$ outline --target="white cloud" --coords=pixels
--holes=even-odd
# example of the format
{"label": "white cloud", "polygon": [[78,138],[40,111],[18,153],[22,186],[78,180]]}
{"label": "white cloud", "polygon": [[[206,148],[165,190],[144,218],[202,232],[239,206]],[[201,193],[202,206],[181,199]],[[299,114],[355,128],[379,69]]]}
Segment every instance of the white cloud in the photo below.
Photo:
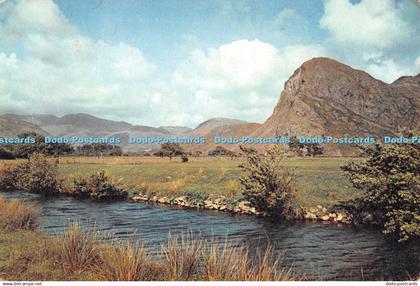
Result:
{"label": "white cloud", "polygon": [[4,21],[0,23],[0,39],[5,39],[10,43],[22,44],[26,57],[19,58],[14,54],[0,53],[0,102],[8,102],[0,107],[0,112],[18,112],[63,114],[73,112],[84,112],[116,119],[130,119],[136,121],[148,120],[149,125],[156,122],[147,117],[152,104],[157,102],[157,93],[161,90],[158,80],[149,80],[157,73],[157,66],[144,57],[139,49],[124,43],[112,45],[100,40],[96,40],[79,35],[76,30],[67,20],[56,5],[51,0],[21,0],[9,9]]}
{"label": "white cloud", "polygon": [[288,46],[281,51],[269,44],[256,40],[251,41],[243,39],[226,44],[214,49],[210,49],[206,51],[196,50],[192,53],[188,61],[178,68],[174,74],[174,80],[176,84],[187,89],[189,94],[194,94],[190,104],[191,109],[199,111],[204,118],[219,116],[237,117],[257,121],[264,121],[271,113],[277,101],[284,82],[303,62],[313,57],[323,55],[323,49],[317,45],[309,46]]}
{"label": "white cloud", "polygon": [[372,0],[363,0],[357,4],[353,4],[348,0],[326,0],[324,6],[325,12],[320,22],[322,28],[328,29],[334,42],[344,45],[367,47],[385,48],[409,42],[411,35],[416,34],[416,29],[408,20],[403,12],[402,5],[398,5],[392,0],[384,0],[380,1]]}
{"label": "white cloud", "polygon": [[[325,0],[325,12],[319,25],[328,31],[329,38],[324,44],[287,45],[280,49],[264,41],[243,39],[229,42],[213,48],[193,50],[187,59],[174,65],[172,78],[165,80],[157,65],[144,56],[140,49],[125,43],[112,44],[81,35],[52,0],[19,0],[0,3],[0,41],[5,46],[18,47],[16,54],[0,52],[0,112],[54,113],[59,115],[76,112],[86,112],[94,115],[148,125],[187,125],[192,126],[212,117],[223,116],[262,122],[270,115],[278,99],[284,83],[303,62],[313,57],[329,55],[355,67],[366,70],[374,76],[389,82],[403,75],[420,72],[420,60],[418,56],[419,36],[414,33],[420,29],[417,11],[406,1],[396,2],[389,0],[380,1],[364,0],[352,5],[349,0]],[[293,9],[285,8],[278,13],[275,22],[278,28],[286,31],[285,26],[298,21],[300,30],[303,26],[303,18]],[[233,7],[240,4],[222,1],[225,8],[221,13],[225,16],[236,11]],[[414,53],[415,57],[408,58],[404,55]],[[288,31],[284,37],[291,36]],[[242,9],[248,10],[246,4]]]}
{"label": "white cloud", "polygon": [[420,28],[419,14],[420,8],[414,1],[404,0],[400,1],[392,0],[377,1],[373,0],[363,0],[354,4],[347,0],[324,0],[324,14],[320,21],[320,27],[328,30],[329,36],[325,44],[329,54],[357,68],[363,69],[371,73],[375,77],[390,82],[403,75],[415,73],[412,54],[417,52],[420,45],[420,36],[418,32]]}
{"label": "white cloud", "polygon": [[416,59],[415,63],[417,68],[417,72],[420,73],[420,56]]}
{"label": "white cloud", "polygon": [[392,59],[388,59],[383,61],[379,64],[372,63],[372,64],[367,65],[366,69],[366,73],[367,72],[389,83],[394,81],[403,75],[408,75],[412,74],[412,69],[396,64]]}

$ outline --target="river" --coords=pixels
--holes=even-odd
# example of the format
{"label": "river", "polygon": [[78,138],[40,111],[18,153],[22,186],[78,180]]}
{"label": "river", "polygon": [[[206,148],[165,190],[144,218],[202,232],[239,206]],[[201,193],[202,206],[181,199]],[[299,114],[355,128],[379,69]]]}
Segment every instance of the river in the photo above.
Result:
{"label": "river", "polygon": [[283,266],[292,267],[295,274],[306,274],[309,278],[328,280],[359,280],[362,276],[368,280],[407,278],[407,272],[415,277],[420,271],[420,246],[416,244],[400,246],[387,243],[382,234],[377,230],[368,228],[356,229],[351,226],[308,222],[276,223],[268,219],[242,215],[231,215],[227,213],[179,209],[165,206],[154,206],[143,203],[127,202],[99,203],[88,200],[78,200],[68,197],[42,198],[36,195],[20,192],[0,193],[7,199],[29,200],[39,205],[41,212],[40,226],[43,232],[54,235],[59,234],[70,221],[79,221],[83,227],[92,227],[111,235],[115,239],[138,239],[147,244],[152,249],[157,249],[159,244],[166,240],[169,232],[173,235],[191,233],[220,242],[227,240],[233,243],[250,246],[251,248],[262,247],[270,243],[277,255],[280,255]]}

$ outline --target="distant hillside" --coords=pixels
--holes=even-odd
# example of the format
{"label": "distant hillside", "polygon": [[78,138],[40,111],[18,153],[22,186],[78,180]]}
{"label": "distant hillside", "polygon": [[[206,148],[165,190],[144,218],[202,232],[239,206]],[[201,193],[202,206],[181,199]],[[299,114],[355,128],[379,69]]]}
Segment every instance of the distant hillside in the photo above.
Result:
{"label": "distant hillside", "polygon": [[19,116],[15,116],[10,114],[6,115],[0,115],[0,136],[15,136],[22,133],[29,132],[36,132],[42,134],[46,134],[48,133],[37,125],[26,121],[21,119]]}
{"label": "distant hillside", "polygon": [[198,125],[195,129],[190,132],[190,135],[201,136],[203,136],[207,134],[216,128],[226,126],[231,126],[243,124],[245,124],[248,122],[244,121],[235,119],[225,118],[212,118]]}
{"label": "distant hillside", "polygon": [[192,128],[180,126],[162,126],[158,128],[161,129],[168,131],[170,133],[177,135],[183,135],[187,134],[193,130]]}
{"label": "distant hillside", "polygon": [[[30,131],[58,136],[103,137],[118,136],[122,137],[124,150],[129,151],[155,150],[159,148],[158,144],[150,145],[145,144],[131,145],[126,143],[129,137],[154,137],[158,136],[169,137],[193,137],[200,136],[205,138],[208,144],[184,146],[190,151],[201,151],[206,153],[215,147],[213,140],[214,136],[233,137],[251,136],[256,137],[273,137],[277,135],[334,136],[372,136],[397,135],[404,129],[420,129],[420,75],[401,77],[392,84],[388,84],[374,78],[367,73],[327,58],[315,58],[302,64],[286,82],[278,102],[272,114],[263,124],[251,123],[241,120],[226,118],[212,118],[198,125],[195,129],[179,126],[162,126],[158,128],[131,124],[123,121],[106,120],[87,114],[70,114],[60,117],[46,114],[29,116],[8,114],[0,116],[0,136],[8,136]],[[327,155],[348,155],[355,151],[348,145],[329,144],[326,148]],[[237,151],[239,145],[225,144],[226,148]],[[265,148],[261,144],[256,148]]]}
{"label": "distant hillside", "polygon": [[[272,114],[263,125],[254,132],[253,136],[272,136],[276,133],[294,135],[319,136],[325,135],[338,136],[373,136],[396,135],[402,130],[409,128],[420,129],[420,75],[413,77],[402,77],[392,84],[388,84],[374,78],[364,71],[357,70],[331,59],[325,58],[315,58],[304,63],[286,82],[279,101]],[[336,146],[329,146],[331,154],[341,155],[346,153],[349,146]]]}

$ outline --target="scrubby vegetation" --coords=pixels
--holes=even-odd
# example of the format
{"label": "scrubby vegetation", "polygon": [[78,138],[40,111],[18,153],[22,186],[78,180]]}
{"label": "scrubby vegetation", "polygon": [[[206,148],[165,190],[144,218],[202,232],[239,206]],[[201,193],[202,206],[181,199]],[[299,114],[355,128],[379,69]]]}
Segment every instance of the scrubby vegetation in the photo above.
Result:
{"label": "scrubby vegetation", "polygon": [[65,194],[80,198],[91,198],[99,201],[125,199],[128,193],[121,188],[108,176],[102,171],[92,174],[88,179],[84,178],[74,178],[70,184],[60,177],[58,173],[58,165],[56,161],[49,158],[41,154],[35,153],[30,156],[28,161],[25,161],[13,166],[3,167],[0,171],[0,191],[13,191],[15,190],[35,193],[47,196],[59,194]]}
{"label": "scrubby vegetation", "polygon": [[314,143],[301,143],[297,137],[296,136],[292,136],[288,145],[290,151],[294,152],[299,156],[308,156],[312,157],[322,155],[324,152],[324,148],[320,145],[322,144]]}
{"label": "scrubby vegetation", "polygon": [[10,145],[10,149],[13,155],[18,158],[24,158],[28,159],[35,153],[46,155],[52,155],[58,157],[65,154],[70,154],[74,151],[73,147],[69,144],[63,143],[56,143],[52,144],[48,143],[45,143],[45,138],[43,135],[33,132],[23,133],[16,136],[23,139],[32,138],[34,141],[30,143],[26,143],[20,144]]}
{"label": "scrubby vegetation", "polygon": [[264,212],[276,217],[285,218],[292,216],[293,210],[292,205],[295,197],[294,176],[292,172],[282,164],[282,155],[276,145],[267,151],[266,155],[260,155],[256,152],[243,147],[240,149],[246,154],[246,161],[239,166],[243,171],[240,181],[243,189],[243,195],[248,202],[259,211]]}
{"label": "scrubby vegetation", "polygon": [[420,238],[420,144],[377,144],[360,147],[365,155],[368,157],[367,161],[362,163],[350,163],[342,167],[345,173],[352,183],[354,187],[363,191],[362,195],[352,201],[347,201],[344,205],[353,216],[354,221],[358,223],[377,223],[388,236],[401,242]]}
{"label": "scrubby vegetation", "polygon": [[217,146],[214,150],[211,150],[208,152],[208,156],[217,157],[222,156],[226,156],[231,158],[232,159],[239,156],[239,155],[232,151],[225,148],[221,146]]}
{"label": "scrubby vegetation", "polygon": [[60,192],[61,183],[62,183],[58,175],[58,168],[56,162],[49,160],[46,156],[36,153],[30,156],[28,161],[23,162],[13,167],[2,170],[0,177],[0,186],[2,186],[4,190],[18,190],[41,194],[42,195],[51,195]]}
{"label": "scrubby vegetation", "polygon": [[161,157],[168,157],[171,161],[173,157],[176,157],[180,156],[184,162],[188,162],[186,160],[182,158],[187,158],[187,154],[181,146],[180,144],[176,143],[165,143],[161,144],[160,150],[153,154],[156,156]]}
{"label": "scrubby vegetation", "polygon": [[25,229],[26,230],[33,230],[37,228],[38,224],[39,213],[35,206],[29,203],[22,202],[16,201],[7,202],[0,196],[0,229],[11,230]]}
{"label": "scrubby vegetation", "polygon": [[116,200],[123,199],[127,198],[127,192],[122,189],[115,184],[110,177],[106,175],[104,171],[100,171],[91,175],[89,178],[77,177],[73,178],[72,182],[72,186],[68,189],[67,193],[76,197],[83,198],[90,198],[101,201],[104,200]]}

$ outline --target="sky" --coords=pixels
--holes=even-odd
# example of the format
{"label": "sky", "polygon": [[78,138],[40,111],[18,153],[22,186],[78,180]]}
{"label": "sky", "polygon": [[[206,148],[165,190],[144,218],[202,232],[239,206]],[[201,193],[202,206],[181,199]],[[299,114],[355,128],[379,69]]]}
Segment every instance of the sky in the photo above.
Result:
{"label": "sky", "polygon": [[325,56],[366,71],[376,78],[389,83],[404,75],[420,74],[420,1],[414,0],[274,0],[207,0],[30,0],[0,0],[0,113],[35,114],[53,114],[60,116],[70,113],[85,113],[104,118],[150,126],[173,125],[194,127],[205,120],[216,117],[236,118],[252,122],[264,122],[271,114],[280,96],[284,83],[303,62],[314,57]]}

